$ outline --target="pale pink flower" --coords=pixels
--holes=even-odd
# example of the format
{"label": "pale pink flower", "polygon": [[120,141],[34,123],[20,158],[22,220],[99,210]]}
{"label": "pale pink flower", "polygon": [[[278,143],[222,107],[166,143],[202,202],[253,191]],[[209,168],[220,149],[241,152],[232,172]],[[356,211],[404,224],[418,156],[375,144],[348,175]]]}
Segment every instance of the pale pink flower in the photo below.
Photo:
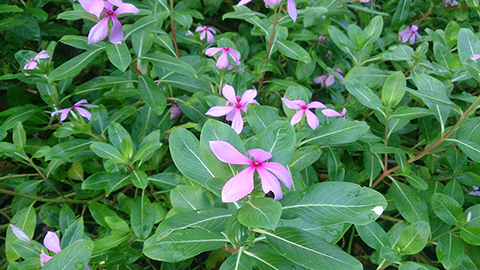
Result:
{"label": "pale pink flower", "polygon": [[360,0],[361,3],[366,3],[370,2],[370,0]]}
{"label": "pale pink flower", "polygon": [[111,43],[116,44],[121,44],[124,38],[124,33],[122,25],[116,17],[117,14],[131,13],[138,14],[140,10],[133,5],[128,3],[121,3],[115,11],[113,11],[113,3],[105,1],[103,5],[106,10],[102,10],[101,12],[107,15],[102,19],[95,25],[91,29],[88,35],[88,44],[96,43],[106,38],[108,34],[109,26],[109,22],[111,18],[112,22],[112,25],[110,34],[109,39]]}
{"label": "pale pink flower", "polygon": [[[50,58],[50,55],[45,51],[47,50],[42,50],[26,64],[24,65],[23,69],[26,70],[32,70],[36,68],[38,64],[38,59],[45,59]],[[31,75],[27,73],[23,73],[27,76],[29,76]]]}
{"label": "pale pink flower", "polygon": [[196,32],[202,32],[200,35],[200,40],[204,40],[206,35],[207,37],[207,41],[208,43],[212,43],[214,40],[214,35],[212,34],[216,34],[216,30],[214,28],[205,26],[199,26],[196,28]]}
{"label": "pale pink flower", "polygon": [[441,4],[440,2],[440,6],[442,6],[442,3],[445,7],[449,7],[458,6],[458,2],[455,0],[444,0]]}
{"label": "pale pink flower", "polygon": [[480,58],[480,54],[476,54],[470,57],[471,60],[476,60]]}
{"label": "pale pink flower", "polygon": [[243,129],[243,119],[241,114],[241,110],[246,113],[248,103],[258,103],[254,98],[256,97],[257,91],[253,89],[248,90],[243,94],[241,98],[235,95],[235,91],[233,87],[227,84],[223,87],[222,92],[223,96],[227,99],[226,106],[216,106],[209,109],[206,114],[211,116],[218,117],[225,115],[227,120],[232,122],[232,128],[237,132],[235,133],[240,134]]}
{"label": "pale pink flower", "polygon": [[[102,0],[78,0],[84,10],[91,14],[93,14],[98,18],[99,18],[104,8],[104,1]],[[107,1],[116,6],[120,6],[123,2],[122,0],[109,0]]]}
{"label": "pale pink flower", "polygon": [[414,25],[410,25],[412,26],[408,26],[405,30],[399,32],[399,41],[403,42],[401,43],[406,43],[407,41],[411,44],[415,44],[414,43],[416,39],[417,38],[421,40],[422,40],[422,38],[418,32],[418,26]]}
{"label": "pale pink flower", "polygon": [[252,192],[254,185],[254,172],[257,171],[260,178],[264,193],[273,192],[275,201],[283,198],[282,190],[278,179],[290,190],[292,183],[292,178],[288,170],[282,164],[275,162],[264,162],[272,158],[272,154],[261,149],[254,149],[247,151],[247,155],[253,158],[253,160],[245,156],[229,143],[222,141],[209,141],[210,148],[219,160],[225,163],[243,165],[250,165],[226,182],[222,190],[221,195],[223,202],[234,202],[239,200]]}
{"label": "pale pink flower", "polygon": [[30,239],[24,231],[19,228],[11,224],[10,225],[12,231],[18,239],[19,239],[24,242],[28,242],[27,243],[31,241]]}
{"label": "pale pink flower", "polygon": [[[287,0],[287,9],[288,13],[294,22],[296,21],[297,17],[297,11],[294,0]],[[264,0],[265,5],[271,6],[275,6],[281,3],[281,0]],[[241,0],[237,5],[238,6],[242,6],[252,1],[250,0]]]}
{"label": "pale pink flower", "polygon": [[346,119],[346,115],[347,111],[346,108],[343,108],[342,112],[340,113],[332,109],[326,109],[322,110],[322,112],[325,116],[330,117],[340,117]]}
{"label": "pale pink flower", "polygon": [[[55,253],[56,254],[60,252],[61,252],[60,242],[59,238],[56,233],[49,231],[44,238],[44,246],[49,250]],[[42,252],[40,255],[40,263],[43,267],[45,263],[49,261],[52,257]],[[86,270],[90,270],[90,268],[88,265],[83,269]],[[78,240],[75,242],[81,241],[84,239],[80,239],[82,240]]]}
{"label": "pale pink flower", "polygon": [[[313,79],[314,82],[316,83],[320,83],[322,87],[334,85],[333,84],[335,80],[335,79],[334,75],[327,73]],[[339,73],[343,73],[342,70],[338,69],[332,69],[341,79],[340,83],[343,84],[344,82],[344,77]]]}
{"label": "pale pink flower", "polygon": [[468,194],[476,196],[480,196],[480,192],[479,187],[475,186],[471,187],[473,188],[473,191],[470,191]]}
{"label": "pale pink flower", "polygon": [[205,51],[206,56],[212,56],[221,51],[222,52],[220,56],[217,61],[216,65],[218,69],[223,69],[227,68],[229,64],[228,55],[232,58],[236,65],[240,65],[241,54],[236,50],[232,48],[228,47],[224,48],[212,47]]}
{"label": "pale pink flower", "polygon": [[326,108],[326,106],[320,102],[314,101],[306,105],[305,101],[301,100],[289,100],[285,98],[281,99],[288,108],[293,109],[300,109],[293,116],[290,122],[292,126],[298,123],[302,118],[304,113],[306,116],[307,122],[310,127],[314,130],[318,127],[319,123],[318,117],[312,112],[308,109],[315,109],[313,108],[322,109]]}
{"label": "pale pink flower", "polygon": [[64,121],[67,117],[69,112],[73,109],[74,109],[82,116],[88,119],[89,120],[91,120],[91,113],[87,111],[88,110],[81,108],[84,107],[88,108],[99,107],[96,105],[88,104],[86,98],[75,103],[72,107],[55,111],[51,113],[52,118],[55,114],[61,113],[60,114],[60,122]]}

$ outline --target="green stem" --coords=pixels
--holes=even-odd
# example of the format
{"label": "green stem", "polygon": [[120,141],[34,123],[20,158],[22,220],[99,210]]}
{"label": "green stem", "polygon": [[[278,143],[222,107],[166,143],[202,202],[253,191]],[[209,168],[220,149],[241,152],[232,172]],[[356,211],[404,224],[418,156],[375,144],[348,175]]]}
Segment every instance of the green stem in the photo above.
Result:
{"label": "green stem", "polygon": [[0,181],[11,178],[22,177],[38,176],[38,174],[18,174],[16,175],[9,175],[2,177],[0,177]]}
{"label": "green stem", "polygon": [[[179,53],[178,47],[176,39],[175,29],[174,22],[175,24],[173,17],[170,16],[171,22],[172,34],[175,50],[176,54],[176,58],[180,58]],[[173,10],[174,4],[174,0],[171,0],[170,3],[170,11],[171,13],[175,12]]]}
{"label": "green stem", "polygon": [[[272,23],[272,32],[269,38],[269,46],[268,46],[266,58],[265,65],[267,65],[270,59],[270,55],[271,51],[274,41],[275,29],[278,22],[279,12],[279,8],[275,8],[274,11],[274,20]],[[259,83],[258,90],[260,90],[265,78],[266,71],[264,71],[260,80],[259,79]]]}
{"label": "green stem", "polygon": [[354,226],[352,226],[352,230],[348,245],[347,249],[347,253],[350,254],[351,254],[352,247],[353,243],[353,239],[355,235],[355,233],[356,231]]}
{"label": "green stem", "polygon": [[62,198],[52,199],[45,198],[41,197],[27,195],[8,190],[4,189],[0,189],[0,193],[13,196],[29,199],[44,202],[57,203],[66,202],[70,203],[87,204],[91,201],[89,200],[81,200],[69,199],[65,198],[62,194]]}
{"label": "green stem", "polygon": [[433,238],[429,241],[428,242],[428,243],[432,243],[441,237],[445,235],[453,232],[460,229],[461,228],[456,227],[452,229],[437,236],[438,237]]}

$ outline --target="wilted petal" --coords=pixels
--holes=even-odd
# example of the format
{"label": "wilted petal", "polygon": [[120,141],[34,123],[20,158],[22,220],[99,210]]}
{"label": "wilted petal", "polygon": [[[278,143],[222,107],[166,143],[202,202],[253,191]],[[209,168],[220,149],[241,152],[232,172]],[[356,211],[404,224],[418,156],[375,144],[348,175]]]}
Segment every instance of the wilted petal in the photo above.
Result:
{"label": "wilted petal", "polygon": [[249,166],[233,177],[229,180],[227,182],[224,186],[221,193],[222,201],[226,203],[230,202],[234,202],[239,200],[247,195],[251,193],[254,187],[254,180],[253,178],[255,169],[253,167]]}
{"label": "wilted petal", "polygon": [[49,261],[52,257],[42,252],[40,255],[40,260],[41,266],[44,266],[45,263]]}
{"label": "wilted petal", "polygon": [[112,27],[111,32],[109,38],[110,42],[114,44],[121,44],[124,38],[124,33],[122,25],[118,19],[114,16],[111,16],[112,20]]}
{"label": "wilted petal", "polygon": [[247,157],[241,153],[234,147],[229,143],[224,141],[210,141],[209,144],[212,151],[221,162],[232,164],[237,164],[241,165],[250,164],[251,160]]}
{"label": "wilted petal", "polygon": [[302,100],[294,100],[292,101],[285,98],[281,98],[281,99],[288,108],[293,109],[301,109],[301,106],[305,105],[305,102]]}
{"label": "wilted petal", "polygon": [[49,231],[45,237],[44,240],[44,246],[49,250],[55,253],[59,253],[61,251],[59,239],[57,235],[53,232]]}
{"label": "wilted petal", "polygon": [[313,108],[322,109],[327,107],[322,103],[317,101],[316,101],[314,101],[310,103],[307,106],[307,108]]}
{"label": "wilted petal", "polygon": [[82,108],[78,107],[75,108],[78,113],[82,116],[88,119],[89,120],[91,120],[91,113],[88,111]]}
{"label": "wilted petal", "polygon": [[246,4],[250,2],[252,0],[241,0],[237,5],[237,6],[241,6]]}
{"label": "wilted petal", "polygon": [[305,112],[307,120],[308,125],[314,130],[318,127],[319,123],[318,117],[312,112],[309,110],[305,110]]}
{"label": "wilted petal", "polygon": [[12,231],[18,239],[19,239],[24,242],[28,242],[27,243],[31,241],[29,237],[28,237],[24,231],[19,228],[11,224],[10,225]]}
{"label": "wilted petal", "polygon": [[288,13],[294,22],[296,21],[297,17],[297,10],[295,4],[296,3],[292,0],[287,0],[287,9]]}
{"label": "wilted petal", "polygon": [[263,162],[272,158],[272,154],[262,149],[252,149],[247,151],[247,155],[254,158],[254,160],[259,162]]}
{"label": "wilted petal", "polygon": [[265,194],[271,191],[274,193],[274,199],[277,200],[281,199],[283,196],[280,184],[277,178],[272,174],[266,170],[261,167],[258,167],[257,170],[261,180],[262,188]]}
{"label": "wilted petal", "polygon": [[225,69],[228,65],[229,62],[228,61],[227,53],[224,50],[220,56],[217,61],[216,65],[218,69]]}
{"label": "wilted petal", "polygon": [[290,189],[292,184],[292,179],[291,175],[287,169],[286,168],[286,167],[279,163],[275,162],[266,162],[262,164],[262,167],[266,169],[275,175],[286,187]]}
{"label": "wilted petal", "polygon": [[227,84],[222,88],[222,94],[228,101],[232,103],[236,103],[237,102],[236,97],[235,91],[233,87],[231,85]]}
{"label": "wilted petal", "polygon": [[325,116],[330,117],[342,117],[342,115],[336,111],[332,109],[325,109],[323,110],[322,111],[322,112]]}
{"label": "wilted petal", "polygon": [[108,34],[108,16],[104,18],[99,22],[93,26],[89,32],[88,37],[88,44],[91,44],[96,43],[106,38]]}
{"label": "wilted petal", "polygon": [[235,114],[231,125],[233,129],[234,129],[237,134],[239,134],[242,132],[244,123],[241,114],[241,110],[239,109],[235,109]]}
{"label": "wilted petal", "polygon": [[290,122],[292,126],[293,126],[299,122],[300,122],[300,121],[302,117],[304,112],[303,110],[300,110],[298,111],[293,115],[291,120]]}
{"label": "wilted petal", "polygon": [[131,13],[136,14],[140,12],[139,9],[132,4],[128,3],[122,3],[114,12],[114,14],[118,14]]}
{"label": "wilted petal", "polygon": [[94,15],[98,18],[99,18],[104,8],[104,1],[102,0],[90,0],[90,4],[89,4],[87,9],[85,10],[89,13]]}
{"label": "wilted petal", "polygon": [[219,117],[227,114],[235,109],[233,106],[215,106],[211,108],[206,112],[206,115],[217,117]]}
{"label": "wilted petal", "polygon": [[212,56],[216,54],[216,53],[224,50],[223,48],[213,47],[209,48],[205,51],[205,53],[207,56]]}

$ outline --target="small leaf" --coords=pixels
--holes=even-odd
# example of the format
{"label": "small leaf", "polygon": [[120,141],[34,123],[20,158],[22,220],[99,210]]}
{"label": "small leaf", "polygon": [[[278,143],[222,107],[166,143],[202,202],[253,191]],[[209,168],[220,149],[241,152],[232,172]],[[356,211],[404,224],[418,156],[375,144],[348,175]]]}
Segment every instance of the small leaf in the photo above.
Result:
{"label": "small leaf", "polygon": [[418,221],[409,225],[403,229],[398,240],[397,247],[401,249],[401,253],[406,254],[416,254],[424,249],[428,241],[430,234],[430,227],[428,223],[424,221]]}
{"label": "small leaf", "polygon": [[238,219],[240,223],[248,227],[261,228],[271,229],[275,229],[279,221],[282,211],[282,207],[280,203],[269,198],[257,198],[249,201],[243,206],[238,215]]}
{"label": "small leaf", "polygon": [[110,42],[106,42],[106,49],[107,55],[111,63],[121,71],[124,72],[126,71],[132,60],[132,58],[128,48],[125,42],[123,42],[119,44],[114,44]]}
{"label": "small leaf", "polygon": [[58,81],[69,77],[73,77],[80,73],[82,69],[86,67],[93,59],[97,58],[100,54],[105,48],[103,46],[98,48],[94,48],[87,51],[69,60],[58,67],[54,70],[50,74],[48,78],[51,81]]}
{"label": "small leaf", "polygon": [[140,92],[140,96],[145,103],[152,109],[156,112],[157,115],[161,115],[166,107],[166,98],[163,92],[157,84],[149,77],[139,76],[138,83],[139,90]]}
{"label": "small leaf", "polygon": [[278,39],[275,43],[277,46],[279,51],[286,56],[290,58],[304,62],[308,64],[311,60],[310,56],[307,51],[301,47],[301,46],[294,42],[286,40],[279,41]]}
{"label": "small leaf", "polygon": [[464,257],[464,247],[461,241],[449,233],[439,238],[437,242],[436,253],[438,259],[446,269],[455,269],[461,264]]}
{"label": "small leaf", "polygon": [[131,180],[134,186],[141,189],[145,189],[148,185],[148,178],[145,172],[141,170],[135,170],[130,173]]}
{"label": "small leaf", "polygon": [[402,99],[405,93],[406,79],[402,72],[398,71],[391,74],[387,79],[382,89],[382,96],[381,100],[386,107],[391,108],[395,107]]}
{"label": "small leaf", "polygon": [[444,222],[450,225],[455,225],[460,224],[463,217],[463,212],[462,208],[455,199],[447,195],[440,193],[435,193],[431,198],[431,206],[436,215]]}
{"label": "small leaf", "polygon": [[137,198],[133,207],[131,215],[131,223],[132,229],[136,236],[142,239],[146,239],[150,234],[152,230],[154,223],[155,219],[155,215],[154,210],[150,201],[147,196],[142,193],[141,197]]}

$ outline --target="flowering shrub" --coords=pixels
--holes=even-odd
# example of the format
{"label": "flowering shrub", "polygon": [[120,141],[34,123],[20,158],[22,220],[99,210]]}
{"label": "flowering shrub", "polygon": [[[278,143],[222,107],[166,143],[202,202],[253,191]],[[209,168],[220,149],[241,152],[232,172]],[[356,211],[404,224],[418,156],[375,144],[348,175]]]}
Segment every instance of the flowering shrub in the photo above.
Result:
{"label": "flowering shrub", "polygon": [[478,33],[479,1],[413,0],[221,1],[112,0],[32,1],[3,1],[0,5],[1,64],[0,135],[0,228],[3,244],[0,249],[0,269],[221,269],[346,269],[480,269],[480,140],[479,125],[480,42]]}

